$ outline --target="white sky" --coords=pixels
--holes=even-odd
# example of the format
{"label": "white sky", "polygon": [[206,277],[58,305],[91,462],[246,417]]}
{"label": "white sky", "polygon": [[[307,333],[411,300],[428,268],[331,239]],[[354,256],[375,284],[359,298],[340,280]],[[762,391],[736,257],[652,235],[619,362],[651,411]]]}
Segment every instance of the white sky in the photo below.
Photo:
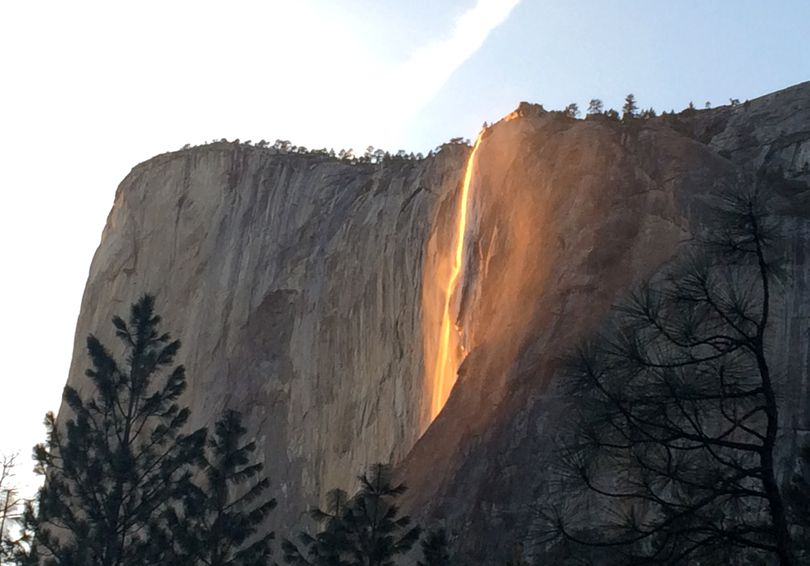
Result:
{"label": "white sky", "polygon": [[246,2],[155,1],[107,2],[6,2],[0,9],[0,260],[3,267],[0,285],[5,302],[0,330],[0,380],[3,405],[0,411],[0,452],[21,451],[21,474],[25,480],[31,446],[43,438],[42,417],[47,410],[57,410],[69,363],[75,323],[87,272],[117,185],[131,167],[157,153],[221,137],[260,140],[282,138],[310,147],[400,147],[403,129],[461,64],[481,47],[491,30],[506,19],[519,0],[469,0],[442,32],[422,45],[416,45],[400,60],[393,60],[355,33],[348,15],[317,0]]}

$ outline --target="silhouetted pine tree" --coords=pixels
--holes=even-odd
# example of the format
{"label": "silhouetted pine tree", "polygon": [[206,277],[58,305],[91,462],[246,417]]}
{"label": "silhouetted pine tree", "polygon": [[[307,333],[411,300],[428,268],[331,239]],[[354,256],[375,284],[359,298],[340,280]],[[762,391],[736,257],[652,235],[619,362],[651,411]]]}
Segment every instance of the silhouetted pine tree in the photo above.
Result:
{"label": "silhouetted pine tree", "polygon": [[615,310],[611,324],[581,347],[565,369],[567,391],[572,395],[571,427],[559,452],[564,477],[558,493],[562,501],[549,517],[553,530],[582,547],[621,549],[620,563],[689,564],[727,564],[747,556],[760,562],[791,566],[802,563],[794,557],[794,530],[779,477],[778,439],[781,434],[773,352],[768,347],[773,325],[772,296],[783,278],[778,220],[756,187],[723,195],[704,213],[711,219],[689,256],[646,284]]}
{"label": "silhouetted pine tree", "polygon": [[407,552],[419,538],[420,527],[410,527],[410,516],[399,516],[399,508],[392,500],[406,492],[405,484],[392,484],[390,465],[375,464],[368,472],[360,476],[361,490],[354,498],[344,519],[347,524],[350,540],[355,543],[355,550],[358,566],[381,566],[389,563],[393,557]]}
{"label": "silhouetted pine tree", "polygon": [[349,505],[348,495],[344,490],[334,489],[327,493],[326,497],[327,503],[325,509],[316,508],[310,512],[311,517],[322,526],[322,530],[314,536],[302,532],[298,537],[306,551],[301,551],[295,544],[288,540],[281,541],[285,561],[289,564],[301,566],[309,565],[314,566],[343,566],[350,563],[343,560],[341,556],[349,553],[351,549],[346,531],[346,526],[343,520]]}
{"label": "silhouetted pine tree", "polygon": [[[262,463],[252,463],[251,457],[256,447],[254,442],[241,444],[246,432],[238,412],[229,410],[215,425],[215,436],[207,441],[207,465],[205,469],[206,482],[203,487],[194,487],[184,500],[182,511],[168,511],[168,522],[175,548],[172,564],[185,563],[195,565],[220,566],[263,566],[269,563],[273,533],[268,531],[254,539],[268,513],[275,507],[276,501],[271,498],[260,499],[269,486],[268,478],[257,478],[263,468]],[[241,496],[233,496],[243,486]]]}
{"label": "silhouetted pine tree", "polygon": [[444,529],[439,529],[434,531],[430,531],[421,543],[423,557],[422,561],[418,561],[418,566],[449,566],[451,562],[446,533]]}
{"label": "silhouetted pine tree", "polygon": [[360,476],[361,489],[350,501],[345,501],[345,492],[337,491],[330,492],[330,498],[326,511],[314,510],[313,517],[324,522],[324,529],[314,537],[303,533],[299,538],[306,551],[301,551],[295,544],[287,540],[283,542],[285,562],[294,565],[331,566],[393,566],[395,557],[406,554],[420,537],[420,528],[411,526],[409,516],[399,516],[399,508],[393,501],[407,490],[404,484],[392,484],[390,466],[376,463],[367,473]]}
{"label": "silhouetted pine tree", "polygon": [[154,314],[154,297],[146,294],[132,306],[128,323],[116,316],[113,320],[117,335],[128,353],[122,366],[94,335],[88,336],[87,347],[93,367],[86,372],[94,389],[92,397],[84,399],[74,387],[65,387],[63,398],[70,410],[64,422],[58,422],[51,412],[46,416],[47,442],[34,448],[38,472],[47,476],[38,496],[38,511],[35,547],[47,564],[63,566],[121,566],[150,564],[155,554],[145,534],[159,529],[163,509],[189,494],[192,472],[201,459],[206,433],[203,428],[189,435],[180,432],[189,418],[189,409],[176,403],[186,386],[185,370],[181,364],[169,370],[181,343],[158,331],[160,318]]}

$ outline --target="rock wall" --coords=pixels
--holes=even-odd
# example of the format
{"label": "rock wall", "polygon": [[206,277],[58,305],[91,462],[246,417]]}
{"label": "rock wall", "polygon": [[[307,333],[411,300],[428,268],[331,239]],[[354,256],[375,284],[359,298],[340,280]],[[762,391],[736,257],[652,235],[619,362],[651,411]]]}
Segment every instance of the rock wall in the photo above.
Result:
{"label": "rock wall", "polygon": [[160,156],[135,167],[121,184],[90,271],[77,328],[69,383],[82,389],[87,359],[84,350],[85,336],[94,331],[106,344],[116,344],[109,321],[114,313],[126,314],[129,305],[143,292],[153,292],[166,329],[184,343],[178,358],[186,365],[189,381],[187,396],[195,426],[212,422],[225,406],[242,410],[250,430],[255,430],[261,456],[278,494],[279,510],[273,517],[274,526],[294,524],[325,487],[354,488],[356,475],[372,462],[400,460],[425,428],[428,415],[423,399],[420,299],[423,251],[437,194],[451,194],[459,182],[465,151],[451,147],[432,160],[390,162],[386,167],[347,163],[325,157],[284,154],[250,147],[221,143]]}
{"label": "rock wall", "polygon": [[[567,400],[561,397],[555,379],[561,357],[599,325],[625,293],[677,255],[703,221],[700,211],[705,200],[721,190],[744,190],[744,175],[759,175],[766,179],[783,231],[788,278],[775,299],[771,352],[780,365],[784,455],[807,429],[810,307],[806,290],[810,268],[805,251],[810,248],[810,187],[803,164],[795,159],[810,141],[810,82],[736,107],[625,124],[601,120],[574,121],[555,114],[534,114],[496,124],[480,149],[480,168],[476,188],[478,217],[474,244],[469,251],[461,322],[471,346],[456,386],[444,410],[402,463],[402,474],[411,486],[407,507],[429,523],[446,525],[465,559],[474,564],[507,559],[515,543],[532,539],[535,506],[554,489],[551,468],[557,424],[566,418]],[[713,122],[712,136],[700,129]]]}
{"label": "rock wall", "polygon": [[473,175],[471,217],[457,321],[467,355],[448,403],[435,421],[429,423],[429,375],[425,375],[423,341],[438,331],[423,305],[435,300],[443,256],[449,246],[467,149],[452,145],[429,159],[354,165],[315,155],[287,155],[231,144],[217,144],[160,156],[136,167],[122,183],[92,266],[78,323],[70,383],[80,386],[85,366],[84,338],[89,331],[112,343],[109,321],[144,291],[155,291],[167,328],[184,341],[181,354],[190,378],[188,397],[197,424],[211,422],[225,406],[241,409],[255,433],[280,503],[270,525],[284,533],[301,525],[301,512],[331,487],[353,488],[355,474],[375,461],[393,461],[410,488],[404,505],[413,515],[444,525],[471,564],[499,561],[531,530],[531,504],[548,487],[543,465],[565,406],[556,395],[553,376],[561,355],[600,324],[617,298],[675,256],[690,234],[702,201],[716,190],[735,186],[742,172],[758,171],[772,179],[785,232],[791,275],[779,299],[775,348],[784,359],[785,422],[797,430],[808,425],[807,374],[810,266],[804,256],[810,242],[810,190],[804,161],[810,138],[810,82],[743,105],[625,124],[603,120],[572,120],[557,113],[519,112],[489,128],[482,140]]}

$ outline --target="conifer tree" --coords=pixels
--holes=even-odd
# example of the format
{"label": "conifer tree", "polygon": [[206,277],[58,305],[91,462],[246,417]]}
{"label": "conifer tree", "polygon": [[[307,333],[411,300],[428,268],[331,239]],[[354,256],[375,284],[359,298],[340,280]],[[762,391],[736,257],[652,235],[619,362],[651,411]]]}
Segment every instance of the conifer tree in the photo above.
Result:
{"label": "conifer tree", "polygon": [[619,115],[617,111],[616,110],[612,108],[605,112],[605,116],[610,120],[617,121],[619,120]]}
{"label": "conifer tree", "polygon": [[589,115],[597,115],[603,113],[603,102],[599,99],[591,99],[588,106],[587,113]]}
{"label": "conifer tree", "polygon": [[[201,487],[195,486],[184,500],[182,511],[168,510],[168,522],[173,542],[176,548],[172,562],[211,566],[263,566],[269,563],[273,533],[267,531],[256,537],[262,522],[277,503],[271,498],[260,499],[270,485],[266,477],[258,478],[263,468],[262,463],[252,463],[251,457],[256,448],[255,442],[241,443],[248,430],[242,425],[240,413],[230,410],[215,424],[215,435],[207,441],[207,464],[205,468],[205,484]],[[242,495],[233,496],[241,488]]]}
{"label": "conifer tree", "polygon": [[437,529],[439,530],[430,531],[421,543],[423,559],[418,562],[418,566],[449,566],[451,561],[446,533],[444,529]]}
{"label": "conifer tree", "polygon": [[622,117],[625,121],[633,118],[636,116],[638,109],[637,103],[634,95],[631,93],[626,96],[624,105],[622,109],[623,113]]}
{"label": "conifer tree", "polygon": [[566,369],[566,388],[576,400],[571,433],[562,448],[561,458],[566,477],[561,493],[565,500],[552,525],[568,539],[582,546],[621,549],[620,563],[688,564],[699,563],[728,563],[745,555],[762,563],[797,564],[793,536],[801,515],[790,516],[776,461],[780,421],[772,355],[767,346],[772,326],[772,295],[781,279],[777,223],[758,190],[740,190],[720,197],[708,213],[711,228],[696,235],[701,242],[683,264],[676,264],[642,288],[616,310],[610,325],[580,348]]}
{"label": "conifer tree", "polygon": [[406,491],[404,484],[392,484],[390,465],[376,464],[366,473],[359,477],[361,489],[350,501],[345,501],[345,492],[331,491],[327,511],[315,510],[312,516],[324,522],[324,529],[314,537],[304,534],[299,537],[306,551],[301,551],[292,541],[284,541],[283,546],[286,562],[292,565],[331,566],[389,566],[394,564],[395,557],[406,554],[420,537],[420,527],[411,527],[410,516],[399,516],[399,509],[394,500]]}
{"label": "conifer tree", "polygon": [[344,517],[349,505],[349,498],[347,493],[340,489],[332,489],[326,495],[326,509],[317,508],[310,511],[311,517],[322,526],[322,530],[314,536],[304,532],[299,535],[299,539],[306,551],[301,551],[294,543],[288,540],[281,541],[285,560],[288,564],[296,566],[344,566],[349,563],[345,561],[340,557],[349,553],[351,549],[348,539]]}
{"label": "conifer tree", "polygon": [[567,105],[563,111],[565,115],[571,118],[577,118],[579,115],[579,109],[577,103],[572,103]]}
{"label": "conifer tree", "polygon": [[63,398],[67,406],[66,414],[59,422],[51,412],[46,417],[47,441],[34,449],[38,472],[47,477],[39,493],[35,551],[41,554],[45,564],[64,566],[128,566],[154,563],[155,552],[146,533],[159,531],[163,509],[189,494],[192,472],[201,459],[206,433],[204,429],[188,434],[181,432],[189,417],[189,409],[177,403],[187,384],[183,365],[171,367],[181,343],[158,331],[160,319],[154,312],[154,297],[145,295],[131,307],[128,323],[116,316],[113,324],[127,354],[122,365],[94,335],[87,337],[87,349],[93,366],[86,374],[94,391],[87,399],[71,386],[65,388]]}

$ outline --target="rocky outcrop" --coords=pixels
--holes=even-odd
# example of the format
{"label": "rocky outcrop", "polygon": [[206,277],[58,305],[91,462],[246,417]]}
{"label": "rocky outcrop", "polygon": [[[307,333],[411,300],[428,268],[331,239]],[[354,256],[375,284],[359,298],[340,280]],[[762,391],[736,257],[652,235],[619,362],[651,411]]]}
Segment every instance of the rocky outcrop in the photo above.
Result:
{"label": "rocky outcrop", "polygon": [[374,461],[393,461],[411,488],[404,505],[418,517],[444,524],[470,563],[491,563],[531,530],[531,503],[546,490],[543,468],[563,406],[556,397],[553,378],[561,355],[600,324],[618,298],[673,257],[689,238],[706,195],[737,184],[742,173],[754,171],[772,179],[783,223],[791,272],[778,302],[778,352],[784,359],[785,421],[793,428],[807,427],[807,368],[810,269],[804,253],[810,243],[809,187],[804,161],[810,140],[810,83],[739,106],[643,121],[574,120],[557,113],[524,110],[492,126],[483,136],[473,172],[471,213],[457,320],[466,354],[456,385],[442,413],[430,424],[430,375],[425,375],[424,357],[438,330],[434,312],[443,260],[452,240],[458,193],[468,152],[456,144],[427,159],[352,164],[322,156],[278,154],[268,150],[222,143],[160,156],[136,167],[122,183],[91,268],[78,325],[70,383],[82,384],[84,336],[92,331],[111,343],[109,320],[145,291],[155,291],[167,327],[185,343],[181,352],[190,378],[188,397],[197,424],[211,422],[224,406],[242,410],[256,436],[280,503],[270,525],[284,532],[301,524],[301,512],[331,487],[353,488],[355,474]]}
{"label": "rocky outcrop", "polygon": [[797,187],[810,182],[810,81],[750,101],[689,114],[682,117],[695,137],[738,164],[775,178],[781,178]]}

